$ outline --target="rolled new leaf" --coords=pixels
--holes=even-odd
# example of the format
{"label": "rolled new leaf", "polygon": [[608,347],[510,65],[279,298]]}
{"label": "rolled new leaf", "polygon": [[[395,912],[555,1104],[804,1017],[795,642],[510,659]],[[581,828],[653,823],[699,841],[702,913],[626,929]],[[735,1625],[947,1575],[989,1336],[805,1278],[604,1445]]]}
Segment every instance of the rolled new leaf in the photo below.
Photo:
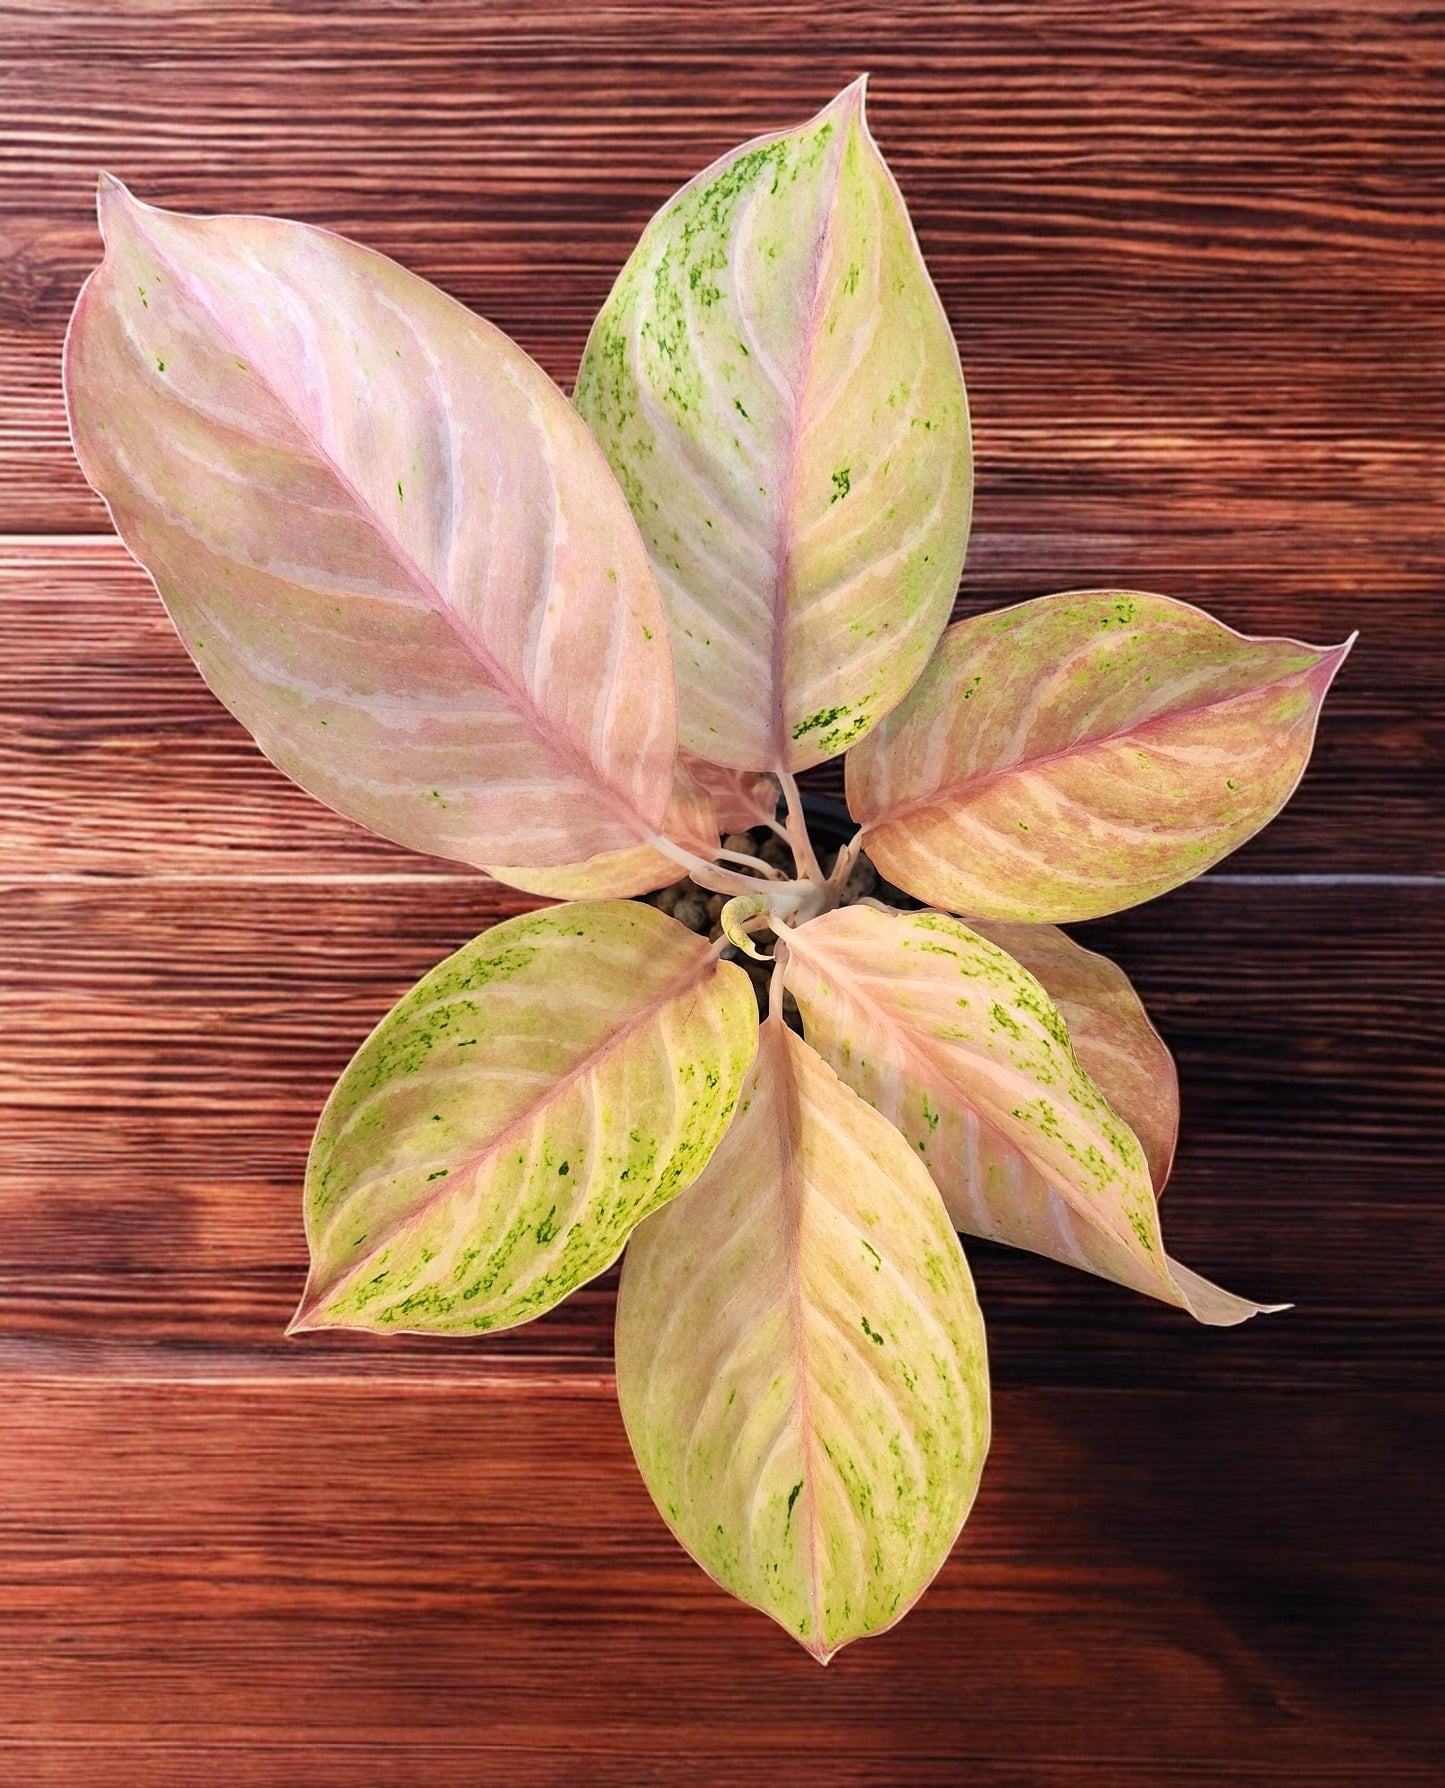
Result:
{"label": "rolled new leaf", "polygon": [[325,1106],[307,1169],[306,1220],[313,1264],[294,1330],[344,1325],[382,1330],[483,1331],[513,1326],[540,1314],[614,1261],[635,1224],[691,1182],[706,1163],[731,1116],[757,1044],[756,1004],[748,977],[671,918],[639,902],[563,905],[498,925],[442,963],[397,1004],[355,1056]]}
{"label": "rolled new leaf", "polygon": [[1165,1255],[1148,1162],[1138,1138],[1081,1066],[1060,1011],[1039,981],[1001,948],[948,915],[928,912],[892,914],[857,906],[830,912],[790,932],[786,982],[799,1005],[808,1039],[853,1089],[896,1125],[931,1171],[954,1222],[962,1230],[1054,1258],[1186,1309],[1204,1323],[1230,1326],[1265,1309],[1210,1284]]}
{"label": "rolled new leaf", "polygon": [[471,863],[566,864],[643,843],[665,815],[676,753],[676,710],[668,639],[654,582],[632,518],[593,439],[547,376],[502,334],[397,264],[317,228],[255,217],[192,218],[150,208],[106,180],[99,200],[107,255],[79,298],[66,349],[66,392],[76,451],[127,545],[150,573],[208,684],[285,772],[335,809],[400,843]]}
{"label": "rolled new leaf", "polygon": [[1178,1075],[1172,1054],[1154,1027],[1126,974],[1108,958],[1084,948],[1057,927],[970,919],[969,928],[995,944],[1036,977],[1062,1014],[1078,1061],[1111,1106],[1128,1124],[1144,1148],[1156,1197],[1168,1180],[1177,1141],[1180,1112]]}
{"label": "rolled new leaf", "polygon": [[647,541],[672,626],[684,744],[707,759],[746,770],[798,770],[848,748],[895,705],[922,669],[949,614],[964,556],[971,499],[971,455],[964,388],[954,338],[923,263],[901,194],[868,133],[860,80],[802,128],[748,142],[699,175],[654,217],[592,328],[575,399],[605,449]]}
{"label": "rolled new leaf", "polygon": [[866,851],[885,876],[921,900],[984,918],[1059,922],[1101,916],[1159,895],[1205,870],[1264,826],[1289,798],[1308,760],[1321,702],[1351,643],[1332,648],[1241,636],[1196,608],[1155,595],[1096,591],[1046,597],[954,625],[909,697],[847,761],[848,804],[866,830]]}
{"label": "rolled new leaf", "polygon": [[972,1503],[988,1442],[988,1398],[983,1327],[965,1260],[937,1191],[898,1133],[839,1081],[817,1054],[777,1021],[769,1021],[738,1116],[697,1184],[635,1232],[625,1263],[617,1308],[617,1388],[630,1440],[651,1494],[679,1540],[721,1585],[775,1618],[821,1662],[853,1639],[885,1629],[906,1613],[945,1560]]}

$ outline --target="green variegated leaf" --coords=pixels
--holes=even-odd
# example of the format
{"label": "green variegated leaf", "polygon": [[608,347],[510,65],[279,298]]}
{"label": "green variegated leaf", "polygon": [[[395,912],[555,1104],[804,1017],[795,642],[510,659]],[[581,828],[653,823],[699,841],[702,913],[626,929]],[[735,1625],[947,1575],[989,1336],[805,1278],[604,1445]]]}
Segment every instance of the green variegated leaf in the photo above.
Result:
{"label": "green variegated leaf", "polygon": [[1179,1126],[1179,1084],[1174,1060],[1124,972],[1108,958],[1086,949],[1056,927],[970,919],[969,928],[999,946],[1038,979],[1063,1016],[1079,1063],[1143,1145],[1156,1195],[1163,1190],[1171,1169]]}
{"label": "green variegated leaf", "polygon": [[1092,590],[1043,598],[954,625],[906,701],[847,761],[848,804],[866,830],[865,849],[885,876],[921,900],[968,914],[1009,920],[1068,921],[1099,916],[1159,895],[1205,870],[1267,823],[1289,797],[1308,760],[1321,702],[1349,647],[1319,648],[1288,640],[1246,638],[1189,605],[1152,595]]}
{"label": "green variegated leaf", "polygon": [[904,1614],[943,1563],[972,1503],[989,1436],[984,1333],[967,1266],[936,1188],[896,1131],[844,1086],[814,1051],[774,1019],[763,1026],[758,1058],[733,1125],[697,1184],[635,1232],[624,1267],[617,1312],[617,1389],[626,1425],[647,1486],[676,1536],[720,1584],[776,1619],[822,1662],[852,1639],[885,1629]]}
{"label": "green variegated leaf", "polygon": [[802,128],[758,139],[722,158],[674,197],[651,222],[593,327],[575,397],[626,491],[660,582],[674,640],[684,744],[711,760],[743,769],[800,769],[846,749],[896,704],[922,669],[950,612],[967,540],[972,465],[965,395],[953,336],[921,258],[903,200],[866,127],[860,81]]}
{"label": "green variegated leaf", "polygon": [[640,902],[561,905],[496,926],[443,962],[397,1004],[355,1056],[324,1109],[308,1167],[306,1209],[312,1273],[293,1330],[337,1325],[395,1330],[474,1331],[509,1327],[540,1314],[615,1260],[634,1224],[693,1181],[728,1123],[756,1046],[756,1006],[749,978],[680,924]]}
{"label": "green variegated leaf", "polygon": [[929,912],[892,914],[857,906],[830,912],[790,932],[786,982],[801,1010],[808,1038],[845,1081],[897,1126],[928,1166],[959,1229],[1064,1261],[1188,1310],[1203,1322],[1228,1326],[1266,1309],[1221,1290],[1169,1259],[1164,1250],[1148,1163],[1137,1137],[1081,1067],[1060,1011],[1038,980],[1002,949],[948,915]]}

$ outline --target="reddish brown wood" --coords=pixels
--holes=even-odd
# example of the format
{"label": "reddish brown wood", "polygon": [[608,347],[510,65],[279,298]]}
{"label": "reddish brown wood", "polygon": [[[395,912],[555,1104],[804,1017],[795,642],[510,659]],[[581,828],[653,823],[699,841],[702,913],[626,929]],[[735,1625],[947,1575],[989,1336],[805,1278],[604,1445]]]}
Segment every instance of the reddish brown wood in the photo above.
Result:
{"label": "reddish brown wood", "polygon": [[[7,1459],[0,1527],[6,1546],[6,1741],[19,1780],[45,1761],[111,1752],[110,1781],[225,1779],[280,1781],[727,1783],[788,1779],[851,1783],[1411,1782],[1427,1780],[1430,1733],[1403,1723],[1430,1676],[1429,1600],[1441,1587],[1428,1481],[1415,1456],[1416,1425],[1433,1404],[1203,1394],[1014,1391],[999,1398],[997,1441],[967,1534],[917,1613],[887,1641],[853,1648],[823,1673],[781,1633],[702,1579],[652,1514],[607,1392],[556,1388],[522,1397],[457,1367],[428,1383],[170,1384],[15,1381],[1,1415]],[[1323,1567],[1315,1551],[1322,1536],[1339,1548]]]}
{"label": "reddish brown wood", "polygon": [[864,68],[873,72],[872,110],[961,340],[979,428],[984,497],[1025,495],[1040,527],[1152,527],[1163,500],[1218,510],[1264,496],[1292,509],[1389,506],[1397,535],[1426,522],[1441,487],[1437,416],[1445,406],[1436,299],[1441,282],[1439,89],[1445,34],[1417,0],[1230,0],[1225,4],[1016,0],[995,4],[638,0],[414,0],[410,3],[266,5],[230,0],[36,0],[0,6],[0,105],[15,121],[0,162],[0,221],[9,247],[0,305],[0,452],[11,470],[2,523],[13,530],[103,525],[65,449],[53,369],[74,289],[97,253],[91,194],[101,166],[165,205],[292,214],[366,238],[493,317],[565,382],[573,377],[587,326],[643,222],[666,195],[722,149],[819,104]]}
{"label": "reddish brown wood", "polygon": [[[1439,1156],[1445,994],[1441,479],[1445,15],[1414,0],[996,0],[717,0],[0,0],[0,1528],[0,1779],[37,1784],[372,1784],[981,1783],[985,1788],[1413,1784],[1440,1779],[1445,1251]],[[566,384],[596,307],[650,210],[710,155],[800,115],[867,66],[874,126],[910,200],[970,376],[981,478],[961,609],[1110,581],[1170,591],[1251,630],[1362,639],[1328,707],[1314,766],[1290,812],[1204,884],[1086,931],[1128,965],[1181,1059],[1187,1115],[1165,1230],[1182,1259],[1295,1311],[1224,1334],[1047,1263],[975,1246],[998,1393],[996,1443],[977,1514],[934,1590],[896,1634],[849,1651],[826,1673],[703,1580],[667,1538],[633,1472],[610,1394],[610,1277],[534,1327],[482,1343],[281,1336],[303,1269],[297,1187],[316,1108],[358,1039],[410,978],[526,897],[371,839],[289,787],[209,697],[68,455],[57,376],[64,320],[97,249],[90,190],[102,164],[166,205],[274,211],[337,227],[401,258],[507,328]]]}

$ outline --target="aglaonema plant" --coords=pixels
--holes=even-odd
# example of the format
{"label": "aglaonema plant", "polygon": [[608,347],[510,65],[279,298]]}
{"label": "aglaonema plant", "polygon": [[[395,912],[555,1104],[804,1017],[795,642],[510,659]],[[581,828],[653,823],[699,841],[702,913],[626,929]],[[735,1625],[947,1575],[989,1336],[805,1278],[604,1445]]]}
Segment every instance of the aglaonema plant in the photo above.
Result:
{"label": "aglaonema plant", "polygon": [[[1303,772],[1323,694],[1347,650],[1244,637],[1183,602],[1116,589],[1069,592],[947,625],[964,557],[973,479],[959,355],[896,186],[867,129],[860,81],[808,123],[725,155],[666,204],[646,230],[591,331],[573,405],[507,337],[395,263],[319,229],[264,218],[175,216],[101,181],[105,260],[81,293],[66,350],[66,383],[75,450],[212,689],[283,771],[341,813],[404,845],[464,862],[556,903],[495,926],[427,974],[364,1042],[321,1114],[304,1190],[311,1270],[293,1328],[484,1334],[538,1317],[627,1251],[617,1305],[616,1383],[646,1485],[677,1538],[721,1585],[779,1620],[817,1659],[900,1618],[945,1560],[973,1500],[990,1432],[984,1332],[958,1230],[1043,1253],[1226,1325],[1259,1310],[1169,1259],[1157,1215],[1179,1119],[1174,1065],[1123,973],[1056,928],[1161,895],[1213,864],[1274,816]],[[824,869],[809,838],[795,776],[843,750],[856,836]],[[712,905],[712,936],[637,898],[685,879]],[[918,905],[857,898],[860,853]],[[751,973],[772,944],[761,1026]]]}

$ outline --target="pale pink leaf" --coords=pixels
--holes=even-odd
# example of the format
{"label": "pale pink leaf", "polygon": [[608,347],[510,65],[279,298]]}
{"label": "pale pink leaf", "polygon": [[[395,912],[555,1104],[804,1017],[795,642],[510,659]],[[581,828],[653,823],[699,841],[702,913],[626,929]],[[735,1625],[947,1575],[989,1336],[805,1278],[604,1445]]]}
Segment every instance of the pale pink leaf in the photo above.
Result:
{"label": "pale pink leaf", "polygon": [[768,773],[737,770],[714,764],[683,749],[680,760],[711,797],[718,826],[725,833],[765,825],[775,818],[779,797],[777,780]]}
{"label": "pale pink leaf", "polygon": [[734,1122],[696,1184],[634,1232],[617,1301],[617,1390],[630,1439],[649,1491],[678,1539],[721,1585],[774,1618],[822,1662],[850,1640],[886,1629],[906,1613],[945,1560],[972,1503],[988,1442],[988,1392],[983,1327],[967,1266],[938,1192],[896,1131],[844,1086],[814,1051],[777,1021],[769,1021]]}
{"label": "pale pink leaf", "polygon": [[308,1166],[305,1208],[312,1269],[294,1329],[342,1326],[398,1331],[476,1332],[508,1327],[537,1316],[616,1260],[633,1225],[695,1179],[728,1124],[757,1045],[757,1009],[749,978],[675,920],[640,902],[559,905],[496,926],[439,965],[396,1005],[358,1052],[324,1107]]}
{"label": "pale pink leaf", "polygon": [[1348,649],[1242,636],[1189,605],[1151,594],[1087,591],[1043,598],[955,624],[906,700],[847,761],[848,799],[873,861],[889,879],[921,900],[963,913],[1011,920],[1068,921],[1099,916],[1156,896],[1204,871],[1269,821],[1293,792],[1310,754],[1321,700]]}
{"label": "pale pink leaf", "polygon": [[67,343],[66,385],[75,449],[126,543],[151,575],[208,683],[280,767],[328,804],[395,841],[478,865],[497,860],[559,865],[646,841],[664,817],[676,753],[675,693],[662,608],[637,530],[597,445],[548,377],[501,333],[395,263],[314,227],[255,217],[194,218],[150,208],[107,180],[100,195],[106,257],[81,294]]}
{"label": "pale pink leaf", "polygon": [[1233,1324],[1266,1309],[1221,1290],[1170,1260],[1164,1250],[1149,1166],[1137,1137],[1080,1065],[1060,1011],[1038,980],[998,946],[944,913],[886,913],[857,905],[825,914],[789,933],[786,983],[797,1001],[809,1039],[848,1084],[894,1124],[927,1164],[959,1229],[1055,1258],[1183,1308],[1207,1324]]}
{"label": "pale pink leaf", "polygon": [[[686,876],[687,867],[659,849],[644,844],[601,854],[581,863],[551,868],[488,865],[488,872],[500,881],[533,893],[557,899],[584,900],[631,897],[674,884]],[[717,852],[719,822],[710,795],[696,775],[696,762],[679,753],[673,796],[661,829],[666,838],[710,862]]]}
{"label": "pale pink leaf", "polygon": [[920,255],[902,196],[871,138],[859,81],[801,128],[757,139],[719,159],[654,217],[595,323],[579,376],[576,401],[605,448],[647,540],[673,631],[684,745],[710,760],[744,769],[797,770],[844,750],[898,702],[923,667],[950,612],[964,555],[973,485],[967,407],[954,338]]}

